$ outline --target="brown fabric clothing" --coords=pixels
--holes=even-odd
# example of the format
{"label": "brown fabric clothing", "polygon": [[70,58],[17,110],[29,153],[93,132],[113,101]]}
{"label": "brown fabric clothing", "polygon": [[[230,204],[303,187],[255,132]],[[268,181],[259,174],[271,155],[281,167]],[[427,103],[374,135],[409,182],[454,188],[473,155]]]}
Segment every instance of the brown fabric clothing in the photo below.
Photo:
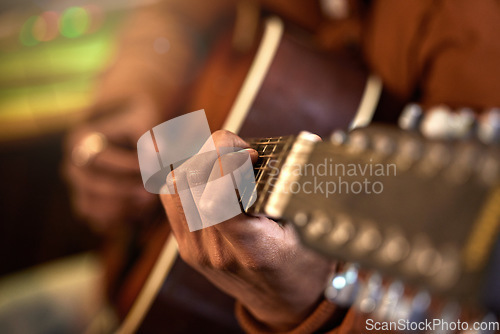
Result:
{"label": "brown fabric clothing", "polygon": [[500,42],[497,35],[500,30],[500,1],[494,0],[475,1],[459,0],[410,0],[406,1],[388,0],[374,1],[365,31],[363,50],[368,63],[373,71],[380,75],[385,85],[405,99],[414,98],[425,105],[446,104],[452,107],[470,107],[479,109],[500,106],[500,95],[497,90],[500,85]]}

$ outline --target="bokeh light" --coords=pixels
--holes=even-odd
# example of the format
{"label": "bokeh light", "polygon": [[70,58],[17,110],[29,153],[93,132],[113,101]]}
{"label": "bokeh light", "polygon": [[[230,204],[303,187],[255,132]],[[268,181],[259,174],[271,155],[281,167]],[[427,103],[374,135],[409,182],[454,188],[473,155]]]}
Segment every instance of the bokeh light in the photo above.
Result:
{"label": "bokeh light", "polygon": [[33,26],[33,37],[39,41],[49,41],[57,37],[58,33],[58,13],[51,11],[47,11],[38,16]]}
{"label": "bokeh light", "polygon": [[90,4],[83,7],[87,12],[90,18],[90,24],[89,28],[87,32],[92,33],[98,31],[101,27],[104,22],[105,18],[105,14],[100,6],[94,4]]}
{"label": "bokeh light", "polygon": [[36,22],[38,18],[37,16],[31,16],[23,25],[21,29],[19,38],[21,43],[26,46],[33,46],[38,44],[40,42],[35,37],[33,33],[34,27]]}
{"label": "bokeh light", "polygon": [[332,282],[332,285],[335,289],[340,290],[344,288],[347,284],[345,277],[341,276],[338,276],[334,278]]}
{"label": "bokeh light", "polygon": [[60,17],[59,26],[60,31],[62,35],[68,38],[74,38],[79,37],[86,33],[89,27],[90,23],[89,13],[84,8],[80,7],[71,7],[64,11]]}

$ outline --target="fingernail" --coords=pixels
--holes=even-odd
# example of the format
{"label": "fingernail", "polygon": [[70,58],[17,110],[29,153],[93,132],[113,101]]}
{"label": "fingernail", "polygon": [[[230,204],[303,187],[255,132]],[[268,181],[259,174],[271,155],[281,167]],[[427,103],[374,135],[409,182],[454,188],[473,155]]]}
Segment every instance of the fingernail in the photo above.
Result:
{"label": "fingernail", "polygon": [[255,149],[251,148],[248,148],[240,150],[240,152],[244,152],[247,151],[250,156],[252,160],[256,160],[258,157],[258,153]]}

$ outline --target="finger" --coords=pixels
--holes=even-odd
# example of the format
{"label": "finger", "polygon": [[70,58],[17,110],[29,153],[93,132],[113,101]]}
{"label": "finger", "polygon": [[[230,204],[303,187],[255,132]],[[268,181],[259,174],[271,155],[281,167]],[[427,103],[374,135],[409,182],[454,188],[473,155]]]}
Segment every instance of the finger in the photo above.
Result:
{"label": "finger", "polygon": [[109,141],[118,145],[134,148],[137,141],[142,134],[151,129],[152,126],[161,122],[161,115],[155,103],[148,95],[136,95],[118,99],[114,98],[101,100],[92,108],[92,116],[87,121],[86,125],[94,131],[98,131],[103,133],[108,137]]}
{"label": "finger", "polygon": [[137,155],[136,151],[125,149],[118,146],[112,145],[108,145],[103,151],[97,154],[91,162],[90,165],[92,167],[123,174],[140,174],[140,169]]}
{"label": "finger", "polygon": [[249,192],[245,189],[255,190],[255,183],[251,161],[250,151],[246,150],[236,152],[222,156],[213,167],[210,178],[201,197],[198,205],[203,222],[203,227],[215,225],[228,220],[241,214],[245,208],[251,204],[244,200],[240,201],[240,194]]}
{"label": "finger", "polygon": [[189,230],[188,228],[183,206],[179,194],[168,194],[162,193],[160,196],[161,201],[167,215],[169,224],[176,239],[179,244],[179,249],[186,244],[186,240],[189,234]]}
{"label": "finger", "polygon": [[126,216],[143,208],[150,207],[156,200],[156,196],[146,192],[142,185],[137,182],[132,184],[124,181],[120,182],[114,182],[108,178],[98,175],[96,176],[89,172],[68,164],[69,167],[65,169],[65,176],[69,180],[73,194],[73,205],[81,215],[94,220],[102,220],[98,217],[105,217],[106,219],[115,220],[126,218]]}
{"label": "finger", "polygon": [[233,173],[241,173],[243,168],[252,169],[252,164],[256,162],[258,158],[258,152],[251,148],[241,149],[235,152],[233,147],[233,151],[220,156],[218,158],[212,167],[209,177],[207,181],[214,180],[222,176],[227,175]]}
{"label": "finger", "polygon": [[139,120],[136,113],[132,113],[129,108],[114,112],[106,113],[104,118],[83,124],[73,131],[68,137],[66,141],[66,146],[69,153],[74,155],[77,149],[85,144],[84,140],[93,134],[101,134],[104,140],[103,144],[104,148],[97,148],[97,154],[93,153],[88,165],[92,165],[98,168],[106,169],[124,173],[128,172],[136,173],[140,172],[136,149],[137,135],[137,129],[143,127],[144,119],[148,115],[142,115]]}
{"label": "finger", "polygon": [[171,226],[177,238],[184,239],[190,239],[187,235],[191,232],[202,229],[204,225],[202,218],[200,215],[199,204],[206,182],[214,165],[218,159],[217,153],[213,150],[195,156],[191,158],[182,165],[174,170],[168,175],[166,184],[160,196],[170,221]]}
{"label": "finger", "polygon": [[213,133],[212,136],[213,141],[216,147],[235,147],[243,149],[248,148],[250,147],[248,143],[246,142],[241,138],[235,134],[229,131],[225,130],[220,130]]}
{"label": "finger", "polygon": [[109,223],[113,224],[118,223],[122,224],[127,221],[134,221],[148,213],[153,211],[157,201],[157,197],[146,192],[141,192],[139,188],[131,192],[125,197],[117,197],[116,194],[108,195],[95,191],[95,189],[82,187],[73,187],[72,192],[72,203],[77,213],[91,221],[106,225]]}
{"label": "finger", "polygon": [[130,197],[136,194],[143,196],[147,194],[152,195],[146,192],[142,184],[138,179],[129,177],[120,177],[116,176],[110,177],[108,174],[96,173],[92,170],[80,168],[70,165],[66,169],[66,176],[70,183],[74,186],[97,195],[122,199]]}
{"label": "finger", "polygon": [[[222,176],[228,174],[235,172],[236,181],[242,180],[242,174],[237,170],[246,163],[247,177],[253,177],[252,161],[257,161],[258,153],[252,149],[246,149],[234,152],[237,148],[232,147],[230,148],[222,148],[232,152],[221,156],[217,155],[214,151],[203,153],[192,158],[185,166],[185,172],[187,184],[194,196],[196,200],[200,198],[205,188],[206,184],[212,180],[216,180]],[[229,159],[228,155],[234,155]]]}
{"label": "finger", "polygon": [[225,175],[230,175],[233,180],[234,188],[236,191],[244,210],[250,207],[256,199],[255,182],[255,177],[252,164],[256,162],[258,158],[258,152],[252,149],[246,149],[231,153],[221,156],[213,167],[207,183],[214,181]]}
{"label": "finger", "polygon": [[[115,173],[132,173],[139,174],[140,171],[137,154],[135,149],[128,149],[112,143],[106,135],[98,131],[90,131],[87,127],[77,130],[73,133],[69,135],[65,143],[65,148],[67,152],[67,156],[71,157],[72,161],[76,165],[85,168],[89,167],[98,168],[109,170]],[[99,141],[89,140],[91,136],[99,138]]]}
{"label": "finger", "polygon": [[[177,174],[176,177],[177,188],[183,189],[188,186],[195,187],[206,183],[211,172],[213,164],[220,155],[219,148],[225,153],[237,151],[237,148],[247,148],[250,146],[246,142],[239,137],[228,131],[220,130],[215,132],[214,132],[197,153],[197,154],[190,158],[175,169]],[[167,177],[167,183],[169,192],[174,194],[173,187],[174,187],[172,174],[170,173]]]}
{"label": "finger", "polygon": [[[219,159],[217,153],[213,151],[214,145],[225,145],[234,149],[235,145],[248,147],[247,143],[237,136],[227,131],[216,131],[200,150],[200,153],[194,156],[177,168],[167,176],[167,187],[163,188],[170,194],[178,194],[177,198],[172,196],[162,195],[162,200],[169,216],[176,214],[181,216],[171,222],[172,228],[179,236],[187,231],[185,230],[195,231],[211,225],[211,219],[204,219],[200,214],[200,200],[204,192],[205,186],[216,163]],[[251,152],[255,160],[257,153],[253,151],[248,151],[246,157]],[[213,150],[207,150],[210,146]],[[235,208],[240,208],[237,204]],[[209,143],[213,140],[213,144]]]}
{"label": "finger", "polygon": [[197,154],[185,162],[182,167],[186,171],[186,175],[191,186],[197,186],[206,183],[211,172],[213,164],[217,158],[224,154],[237,151],[243,148],[247,148],[250,146],[246,142],[236,135],[228,131],[220,130],[213,133],[198,152]]}
{"label": "finger", "polygon": [[[254,184],[254,176],[249,151],[243,150],[242,151],[225,155],[218,158],[214,151],[201,154],[193,158],[185,164],[187,178],[187,188],[177,186],[177,190],[182,204],[188,227],[191,232],[208,227],[241,213],[239,202],[234,189],[253,188]],[[232,190],[233,198],[231,204],[225,202],[229,199],[221,199],[221,208],[217,210],[218,216],[211,214],[205,217],[201,209],[202,202],[201,200],[204,193],[207,182],[217,184],[211,188],[227,188]],[[238,168],[243,166],[246,170],[246,180],[248,184],[240,187],[235,186],[233,172],[237,172]],[[238,172],[238,180],[242,179],[243,172]],[[222,192],[223,196],[228,192]],[[228,173],[224,175],[223,171]]]}
{"label": "finger", "polygon": [[117,200],[96,195],[78,188],[74,193],[73,200],[73,205],[76,211],[80,216],[89,221],[95,223],[93,226],[98,226],[107,227],[121,221],[126,215],[126,211],[129,207],[122,201],[118,201]]}

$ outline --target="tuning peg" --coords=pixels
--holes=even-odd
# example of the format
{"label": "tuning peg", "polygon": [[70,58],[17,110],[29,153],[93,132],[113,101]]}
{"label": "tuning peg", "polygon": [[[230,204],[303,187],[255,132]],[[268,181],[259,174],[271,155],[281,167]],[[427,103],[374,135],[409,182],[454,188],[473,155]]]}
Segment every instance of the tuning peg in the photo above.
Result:
{"label": "tuning peg", "polygon": [[410,103],[405,106],[398,120],[398,124],[401,129],[406,130],[417,130],[419,126],[420,122],[422,118],[422,109],[420,105],[415,103]]}
{"label": "tuning peg", "polygon": [[358,297],[355,302],[355,309],[363,313],[369,314],[375,311],[379,304],[381,299],[382,293],[382,276],[378,273],[372,273],[365,284],[363,284],[361,291]]}
{"label": "tuning peg", "polygon": [[339,215],[334,218],[334,224],[331,231],[328,236],[328,241],[330,246],[335,247],[339,247],[345,244],[352,239],[356,231],[354,225],[349,217],[343,215]]}
{"label": "tuning peg", "polygon": [[416,260],[418,270],[421,275],[430,278],[434,286],[440,289],[449,289],[456,283],[460,276],[461,268],[461,256],[458,248],[450,246],[444,246],[439,250],[434,248],[422,249]]}
{"label": "tuning peg", "polygon": [[478,175],[482,182],[488,185],[495,184],[493,183],[497,182],[500,176],[500,163],[499,158],[491,154],[485,154],[480,160],[478,164]]}
{"label": "tuning peg", "polygon": [[428,162],[436,168],[440,169],[444,167],[450,163],[452,155],[452,153],[449,147],[443,143],[435,143],[429,147],[427,154]]}
{"label": "tuning peg", "polygon": [[390,264],[394,264],[404,259],[409,255],[411,248],[410,244],[407,238],[398,232],[392,231],[387,234],[386,240],[381,248],[379,253],[380,259],[383,263]]}
{"label": "tuning peg", "polygon": [[486,144],[496,144],[500,143],[500,108],[493,108],[488,110],[484,116],[480,120],[478,126],[478,136],[481,141]]}
{"label": "tuning peg", "polygon": [[427,146],[427,149],[422,159],[419,164],[419,174],[424,177],[429,178],[433,177],[443,169],[449,165],[451,161],[452,155],[451,149],[443,142],[433,142]]}
{"label": "tuning peg", "polygon": [[440,252],[436,249],[432,247],[428,247],[420,250],[420,251],[416,257],[416,261],[415,265],[418,273],[423,276],[427,276],[429,277],[433,276],[441,269],[443,262],[443,257]]}
{"label": "tuning peg", "polygon": [[399,303],[403,295],[404,290],[404,286],[402,282],[397,280],[391,283],[388,288],[384,291],[379,305],[375,311],[375,316],[379,319],[387,321],[393,318]]}
{"label": "tuning peg", "polygon": [[359,290],[358,273],[358,265],[349,263],[344,267],[344,269],[332,277],[329,284],[325,290],[325,296],[327,300],[338,305],[342,307],[350,307],[353,303],[357,295]]}
{"label": "tuning peg", "polygon": [[399,147],[395,159],[396,164],[398,165],[398,169],[403,170],[401,171],[407,170],[413,166],[417,161],[421,159],[423,152],[424,147],[421,141],[411,136],[403,137],[400,141]]}
{"label": "tuning peg", "polygon": [[306,225],[309,221],[309,217],[307,213],[302,211],[298,211],[295,215],[293,221],[297,226],[302,227],[306,226]]}
{"label": "tuning peg", "polygon": [[453,132],[452,128],[453,118],[450,108],[444,105],[439,105],[428,110],[425,115],[420,125],[420,129],[422,134],[426,137],[430,139],[447,139],[451,137]]}
{"label": "tuning peg", "polygon": [[359,131],[355,131],[350,134],[349,139],[347,143],[349,152],[352,154],[359,154],[365,151],[369,148],[370,143],[370,139],[367,134],[363,132],[358,130]]}
{"label": "tuning peg", "polygon": [[332,225],[328,217],[324,213],[316,212],[310,220],[305,229],[305,235],[310,238],[315,239],[320,237],[324,235],[330,231]]}
{"label": "tuning peg", "polygon": [[338,146],[340,146],[346,143],[348,137],[345,131],[341,130],[335,130],[330,136],[330,142],[335,145]]}
{"label": "tuning peg", "polygon": [[451,121],[451,134],[453,138],[460,139],[465,139],[471,136],[475,127],[476,123],[476,118],[475,114],[473,110],[469,108],[461,108],[452,114]]}
{"label": "tuning peg", "polygon": [[373,136],[373,147],[374,151],[379,158],[385,158],[393,154],[396,149],[396,144],[394,140],[389,136],[387,134],[381,133],[377,133],[377,134]]}
{"label": "tuning peg", "polygon": [[360,254],[364,254],[375,250],[381,245],[382,241],[382,234],[373,222],[368,221],[359,226],[359,231],[354,239],[352,243],[353,252]]}
{"label": "tuning peg", "polygon": [[454,159],[450,164],[450,167],[446,173],[444,173],[445,177],[450,181],[456,184],[462,184],[468,181],[471,177],[479,159],[480,155],[480,151],[476,145],[470,142],[464,142],[457,150],[461,154],[455,154]]}

